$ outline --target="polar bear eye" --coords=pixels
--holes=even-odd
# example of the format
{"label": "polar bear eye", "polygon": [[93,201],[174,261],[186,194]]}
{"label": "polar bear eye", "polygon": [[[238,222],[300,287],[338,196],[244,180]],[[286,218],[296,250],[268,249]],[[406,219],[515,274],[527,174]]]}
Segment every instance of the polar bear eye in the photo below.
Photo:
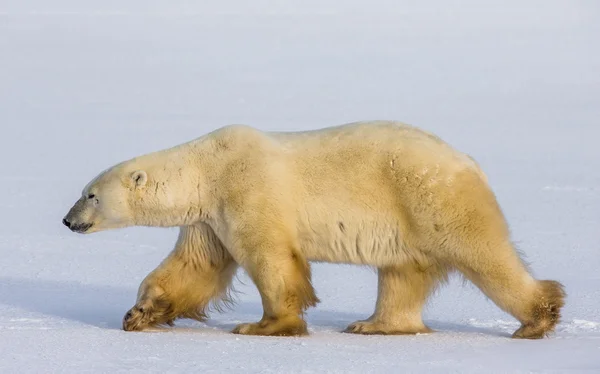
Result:
{"label": "polar bear eye", "polygon": [[88,200],[88,201],[93,200],[93,204],[95,205],[99,204],[99,201],[95,194],[90,194],[87,196]]}

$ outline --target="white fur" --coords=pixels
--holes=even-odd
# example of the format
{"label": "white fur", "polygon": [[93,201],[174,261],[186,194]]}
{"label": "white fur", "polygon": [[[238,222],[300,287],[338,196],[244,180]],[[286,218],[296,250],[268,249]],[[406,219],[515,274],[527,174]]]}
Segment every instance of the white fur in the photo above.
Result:
{"label": "white fur", "polygon": [[[380,268],[379,294],[376,312],[369,320],[351,325],[352,332],[383,333],[427,331],[419,317],[424,300],[449,271],[457,269],[474,282],[501,307],[528,326],[521,335],[536,335],[555,326],[547,321],[537,321],[545,310],[538,305],[546,294],[556,305],[544,301],[553,324],[562,302],[560,285],[534,282],[510,242],[507,225],[485,176],[473,158],[456,150],[432,134],[398,122],[374,121],[348,124],[319,130],[291,133],[262,131],[243,125],[227,126],[185,144],[138,157],[115,166],[102,173],[84,189],[83,196],[68,216],[74,223],[93,224],[87,232],[137,225],[170,227],[181,226],[184,243],[175,247],[173,258],[157,269],[159,274],[182,268],[194,253],[188,248],[196,248],[200,257],[211,260],[219,251],[191,239],[190,229],[201,227],[205,235],[214,235],[221,250],[222,269],[231,269],[227,261],[233,261],[247,270],[261,291],[265,313],[262,323],[239,326],[236,331],[242,333],[271,334],[303,331],[303,323],[295,314],[316,302],[306,261],[319,261],[368,265]],[[177,287],[186,282],[173,282],[163,275],[150,277],[143,289],[162,290]],[[224,280],[213,274],[200,279],[220,279],[210,293],[195,296],[200,308],[222,291],[229,278]],[[96,195],[97,205],[86,202],[85,195]],[[151,297],[142,292],[138,304]]]}

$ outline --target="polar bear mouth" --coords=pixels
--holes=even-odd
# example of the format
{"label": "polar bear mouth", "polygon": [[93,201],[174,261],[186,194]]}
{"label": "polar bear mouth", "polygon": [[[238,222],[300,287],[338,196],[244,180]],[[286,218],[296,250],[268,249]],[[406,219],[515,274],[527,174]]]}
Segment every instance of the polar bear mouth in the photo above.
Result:
{"label": "polar bear mouth", "polygon": [[72,218],[70,218],[68,214],[64,219],[63,217],[62,223],[67,227],[73,232],[82,233],[84,233],[90,229],[93,225],[93,223],[76,223],[72,222]]}
{"label": "polar bear mouth", "polygon": [[90,229],[93,225],[93,223],[82,223],[80,224],[71,225],[70,227],[71,231],[79,233],[84,233]]}

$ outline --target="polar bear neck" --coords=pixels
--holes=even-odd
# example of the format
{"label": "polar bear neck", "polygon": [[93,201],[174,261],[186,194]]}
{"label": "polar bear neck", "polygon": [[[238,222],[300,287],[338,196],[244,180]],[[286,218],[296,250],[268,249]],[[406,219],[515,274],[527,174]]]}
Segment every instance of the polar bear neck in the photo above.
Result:
{"label": "polar bear neck", "polygon": [[148,179],[141,194],[136,194],[131,204],[134,211],[140,213],[135,216],[136,225],[163,227],[169,227],[189,225],[197,223],[202,220],[203,212],[202,205],[203,185],[203,175],[198,156],[192,144],[187,143],[175,147],[141,156],[131,160],[122,166],[130,173],[136,170],[142,170],[147,173]]}

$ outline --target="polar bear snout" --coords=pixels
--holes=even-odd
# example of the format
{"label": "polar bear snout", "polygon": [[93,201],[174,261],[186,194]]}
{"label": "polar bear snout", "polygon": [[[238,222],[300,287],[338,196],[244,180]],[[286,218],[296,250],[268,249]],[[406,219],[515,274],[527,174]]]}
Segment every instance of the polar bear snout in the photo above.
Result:
{"label": "polar bear snout", "polygon": [[63,224],[72,231],[78,233],[84,233],[88,231],[94,224],[93,222],[90,222],[90,218],[85,206],[85,202],[83,199],[79,199],[73,206],[69,211],[62,221]]}
{"label": "polar bear snout", "polygon": [[63,224],[72,231],[78,233],[84,233],[90,229],[93,225],[93,223],[79,222],[75,221],[73,218],[68,215],[62,220]]}

